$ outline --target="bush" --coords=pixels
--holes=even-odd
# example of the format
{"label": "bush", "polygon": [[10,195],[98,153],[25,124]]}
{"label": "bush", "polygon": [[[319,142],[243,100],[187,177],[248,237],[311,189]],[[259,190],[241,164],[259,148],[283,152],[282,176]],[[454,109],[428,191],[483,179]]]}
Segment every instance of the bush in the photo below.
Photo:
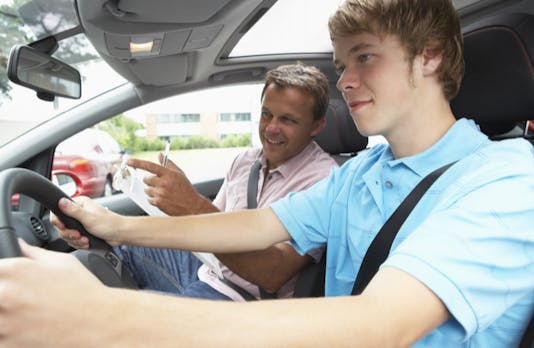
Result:
{"label": "bush", "polygon": [[130,146],[127,148],[129,149],[133,152],[142,152],[146,151],[147,147],[148,147],[146,138],[143,138],[135,137],[135,140],[131,142]]}
{"label": "bush", "polygon": [[[132,153],[150,151],[163,151],[165,148],[165,139],[161,138],[155,139],[147,139],[143,137],[136,136],[134,132],[144,128],[141,124],[121,114],[116,116],[101,123],[99,128],[109,133],[120,144],[121,148]],[[228,136],[220,141],[211,138],[195,135],[187,138],[183,137],[171,137],[170,150],[198,149],[208,148],[231,147],[246,147],[251,145],[251,138],[250,134],[236,134]]]}
{"label": "bush", "polygon": [[173,137],[171,140],[170,150],[179,150],[184,149],[185,145],[185,144],[187,140],[181,137]]}
{"label": "bush", "polygon": [[187,137],[187,141],[185,144],[183,149],[195,149],[212,148],[216,148],[220,147],[219,143],[217,140],[200,136],[196,135],[195,135],[188,138]]}
{"label": "bush", "polygon": [[146,147],[145,151],[161,151],[165,149],[165,147],[166,141],[161,139],[149,139],[151,140],[146,140]]}
{"label": "bush", "polygon": [[110,134],[118,142],[122,149],[135,152],[137,149],[145,147],[145,145],[141,139],[135,135],[135,131],[144,128],[141,124],[121,114],[100,123],[99,128]]}
{"label": "bush", "polygon": [[220,145],[221,143],[221,147],[227,148],[232,147],[247,147],[251,145],[251,138],[250,134],[240,134],[236,135],[231,135],[221,140]]}

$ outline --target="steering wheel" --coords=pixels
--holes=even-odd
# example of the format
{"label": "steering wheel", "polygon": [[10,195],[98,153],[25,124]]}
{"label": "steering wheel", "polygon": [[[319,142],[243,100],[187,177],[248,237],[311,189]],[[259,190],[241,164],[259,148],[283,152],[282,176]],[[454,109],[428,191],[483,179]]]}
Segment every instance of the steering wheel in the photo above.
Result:
{"label": "steering wheel", "polygon": [[80,222],[62,213],[58,206],[59,199],[64,197],[70,199],[63,191],[46,178],[30,170],[21,168],[11,168],[0,172],[0,198],[3,202],[0,208],[0,258],[15,257],[22,255],[11,220],[11,198],[14,193],[19,193],[30,197],[43,205],[57,215],[64,224],[69,228],[78,230],[84,236],[88,237],[90,248],[77,250],[71,253],[79,259],[82,264],[106,285],[114,287],[120,287],[136,289],[136,284],[122,262],[113,251],[112,247],[103,240],[88,233]]}

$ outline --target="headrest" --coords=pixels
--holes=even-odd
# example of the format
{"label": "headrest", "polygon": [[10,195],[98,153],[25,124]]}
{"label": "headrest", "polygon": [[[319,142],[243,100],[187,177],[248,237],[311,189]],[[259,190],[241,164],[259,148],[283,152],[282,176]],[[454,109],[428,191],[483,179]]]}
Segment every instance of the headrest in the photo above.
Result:
{"label": "headrest", "polygon": [[452,110],[457,118],[465,117],[474,119],[481,127],[482,131],[490,136],[504,133],[512,129],[518,121],[534,119],[534,70],[533,66],[534,48],[534,36],[527,37],[524,33],[534,33],[534,15],[509,14],[492,18],[468,26],[464,32],[464,45],[465,75],[458,95],[451,103]]}
{"label": "headrest", "polygon": [[344,101],[337,99],[331,99],[328,108],[326,115],[326,126],[314,139],[321,147],[326,152],[333,155],[344,153],[352,154],[365,149],[368,143],[368,138],[361,135],[358,131]]}

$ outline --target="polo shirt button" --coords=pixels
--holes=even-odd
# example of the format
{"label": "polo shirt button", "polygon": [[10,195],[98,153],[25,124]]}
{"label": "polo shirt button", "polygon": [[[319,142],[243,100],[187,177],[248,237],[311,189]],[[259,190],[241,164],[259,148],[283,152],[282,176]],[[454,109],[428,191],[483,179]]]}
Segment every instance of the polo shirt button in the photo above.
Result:
{"label": "polo shirt button", "polygon": [[388,181],[385,182],[386,187],[388,188],[392,188],[393,186],[392,182],[388,180]]}

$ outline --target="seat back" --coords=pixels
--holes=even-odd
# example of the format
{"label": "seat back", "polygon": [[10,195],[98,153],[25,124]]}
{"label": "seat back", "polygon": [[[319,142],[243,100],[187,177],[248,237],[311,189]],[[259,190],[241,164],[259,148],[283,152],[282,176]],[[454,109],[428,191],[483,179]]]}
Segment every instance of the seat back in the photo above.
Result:
{"label": "seat back", "polygon": [[464,44],[465,74],[459,94],[451,103],[452,111],[458,118],[463,117],[474,119],[484,133],[493,138],[497,138],[513,130],[516,125],[520,122],[534,119],[534,70],[533,66],[534,48],[534,17],[528,15],[510,14],[491,18],[468,26],[464,31]]}
{"label": "seat back", "polygon": [[345,102],[340,99],[331,99],[329,103],[326,115],[326,127],[320,133],[316,135],[314,139],[323,150],[331,155],[339,165],[345,162],[345,161],[366,148],[368,143],[368,138],[359,133],[350,114]]}
{"label": "seat back", "polygon": [[325,286],[326,264],[326,250],[322,256],[319,262],[310,264],[300,271],[295,285],[293,297],[297,298],[310,297],[323,297],[325,293],[324,284]]}

